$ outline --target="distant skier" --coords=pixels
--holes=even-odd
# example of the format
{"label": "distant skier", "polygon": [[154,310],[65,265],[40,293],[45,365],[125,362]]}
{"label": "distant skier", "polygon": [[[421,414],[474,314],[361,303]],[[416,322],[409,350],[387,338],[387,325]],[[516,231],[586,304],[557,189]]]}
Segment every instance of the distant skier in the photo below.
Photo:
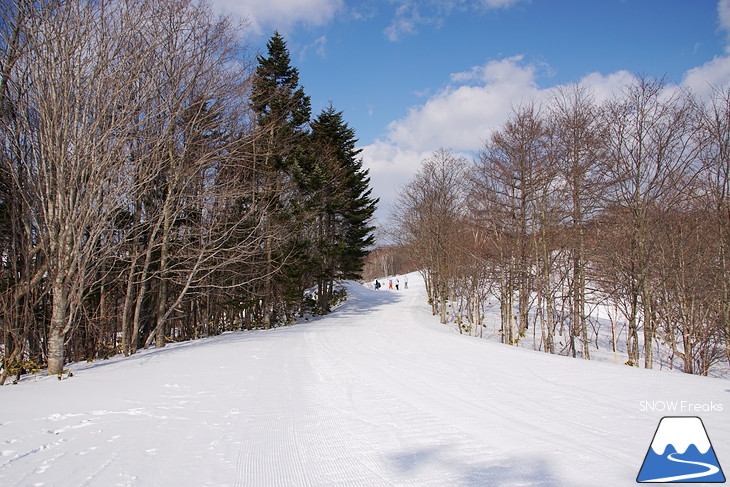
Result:
{"label": "distant skier", "polygon": [[396,278],[395,283],[395,289],[398,290],[399,290],[399,280],[400,279]]}
{"label": "distant skier", "polygon": [[393,288],[393,280],[391,279],[389,279],[389,289],[392,290]]}
{"label": "distant skier", "polygon": [[404,289],[408,289],[408,276],[406,275],[404,275]]}
{"label": "distant skier", "polygon": [[379,290],[381,286],[381,285],[377,279],[376,278],[374,286],[375,290]]}

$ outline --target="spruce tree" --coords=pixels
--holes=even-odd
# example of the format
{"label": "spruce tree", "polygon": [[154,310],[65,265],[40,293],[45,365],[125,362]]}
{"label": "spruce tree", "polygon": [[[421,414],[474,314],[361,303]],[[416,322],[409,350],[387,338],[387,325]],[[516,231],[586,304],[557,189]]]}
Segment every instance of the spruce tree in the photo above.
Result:
{"label": "spruce tree", "polygon": [[337,112],[330,103],[311,124],[311,140],[316,156],[309,170],[310,190],[317,195],[319,215],[315,260],[317,269],[321,311],[327,311],[332,293],[332,280],[337,279],[360,279],[365,257],[374,240],[372,232],[374,228],[370,223],[378,200],[371,197],[370,181],[367,170],[362,168],[362,160],[358,158],[361,150],[357,149],[355,132],[344,120],[342,112]]}
{"label": "spruce tree", "polygon": [[311,112],[310,99],[299,84],[299,74],[297,69],[291,66],[291,59],[284,38],[276,31],[267,44],[268,56],[258,56],[258,62],[252,86],[251,107],[256,117],[257,127],[254,137],[254,145],[256,173],[260,181],[259,198],[258,204],[265,207],[266,241],[263,250],[264,280],[261,292],[261,315],[264,326],[268,327],[275,318],[277,301],[297,293],[297,289],[290,289],[295,279],[288,274],[300,274],[301,263],[297,261],[301,244],[297,238],[302,219],[297,215],[299,191],[295,176],[306,146],[309,120]]}
{"label": "spruce tree", "polygon": [[299,84],[299,71],[290,65],[291,61],[285,39],[276,31],[267,44],[268,56],[258,56],[251,98],[251,105],[256,116],[259,129],[272,159],[266,160],[278,169],[286,168],[292,161],[292,157],[301,146],[301,138],[305,135],[311,112],[310,98]]}

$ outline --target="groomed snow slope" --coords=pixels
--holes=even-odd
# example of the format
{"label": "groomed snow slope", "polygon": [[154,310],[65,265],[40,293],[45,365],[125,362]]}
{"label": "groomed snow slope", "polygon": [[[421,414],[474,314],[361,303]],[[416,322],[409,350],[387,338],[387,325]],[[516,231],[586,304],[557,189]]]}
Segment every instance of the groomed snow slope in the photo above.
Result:
{"label": "groomed snow slope", "polygon": [[[268,331],[240,332],[140,353],[134,357],[72,366],[74,377],[60,381],[51,376],[0,388],[0,485],[279,486],[610,486],[633,485],[660,418],[665,415],[701,416],[721,465],[730,465],[730,382],[557,357],[461,336],[438,324],[426,306],[422,282],[413,274],[409,291],[373,291],[348,283],[350,299],[332,315],[295,326]],[[676,412],[646,411],[648,402],[656,407],[677,406]]]}

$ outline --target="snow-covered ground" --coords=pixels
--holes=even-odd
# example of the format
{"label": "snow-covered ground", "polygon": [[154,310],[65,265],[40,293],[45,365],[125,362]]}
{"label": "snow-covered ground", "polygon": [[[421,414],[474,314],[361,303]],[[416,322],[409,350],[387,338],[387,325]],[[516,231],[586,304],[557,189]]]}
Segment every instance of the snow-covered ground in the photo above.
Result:
{"label": "snow-covered ground", "polygon": [[60,381],[53,377],[38,377],[0,388],[0,485],[283,486],[612,486],[633,485],[661,416],[701,416],[721,465],[730,468],[730,381],[634,368],[548,355],[459,335],[430,316],[421,279],[413,273],[407,291],[372,291],[350,282],[348,300],[332,315],[272,331],[241,332],[142,352],[130,358],[70,366],[75,376]]}
{"label": "snow-covered ground", "polygon": [[[590,359],[618,364],[626,363],[628,359],[627,348],[628,328],[628,320],[608,298],[595,291],[589,294],[585,309],[588,328],[588,337],[590,345]],[[501,303],[495,295],[487,295],[481,305],[483,328],[474,330],[465,316],[462,320],[464,327],[463,333],[470,334],[495,342],[502,342]],[[663,339],[662,333],[657,332],[654,342],[654,354],[653,367],[657,370],[671,370],[677,373],[683,373],[684,365],[681,359]],[[535,308],[537,295],[533,294],[529,317],[530,325],[524,336],[520,338],[516,346],[533,350],[545,350],[540,323]],[[556,354],[568,356],[570,352],[569,345],[569,329],[566,318],[566,324],[555,332],[554,339]],[[724,348],[720,348],[722,355],[711,367],[708,376],[730,379],[730,365],[724,357]],[[465,308],[459,312],[460,303],[448,302],[447,307],[447,325],[458,331],[457,314],[466,312]],[[644,367],[644,339],[643,328],[639,327],[638,340],[640,355],[638,367]],[[583,358],[583,347],[581,338],[576,336],[577,356]],[[518,311],[516,302],[514,312],[516,317]],[[697,370],[701,367],[696,363]]]}

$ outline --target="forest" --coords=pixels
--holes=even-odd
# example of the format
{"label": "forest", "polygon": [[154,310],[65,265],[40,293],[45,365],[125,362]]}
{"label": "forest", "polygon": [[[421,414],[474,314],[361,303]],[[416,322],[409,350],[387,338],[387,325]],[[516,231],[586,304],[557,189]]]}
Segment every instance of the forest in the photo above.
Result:
{"label": "forest", "polygon": [[327,313],[340,297],[334,281],[359,277],[373,237],[370,223],[377,201],[371,195],[368,174],[357,154],[355,132],[331,104],[315,117],[283,37],[276,32],[269,40],[266,53],[255,56],[245,47],[246,26],[214,14],[207,3],[181,0],[40,1],[0,0],[0,262],[1,384],[11,375],[47,369],[49,375],[63,374],[66,362],[133,354],[140,348],[241,329],[268,328],[289,323],[301,315]]}
{"label": "forest", "polygon": [[626,365],[653,368],[661,349],[685,372],[705,375],[730,361],[730,89],[718,88],[705,100],[662,79],[643,77],[601,102],[583,85],[563,86],[548,100],[527,102],[514,108],[508,120],[486,138],[483,148],[473,159],[444,148],[434,152],[400,193],[392,221],[397,247],[373,249],[375,205],[354,130],[332,104],[315,116],[283,37],[275,32],[262,55],[246,48],[246,25],[215,14],[207,3],[188,0],[29,1],[0,0],[0,359],[0,383],[17,374],[48,369],[49,374],[62,374],[67,362],[134,354],[138,349],[240,329],[269,328],[292,322],[301,315],[327,313],[341,297],[334,282],[360,277],[367,263],[366,278],[392,274],[394,266],[423,272],[432,313],[456,322],[461,333],[480,335],[485,327],[485,309],[491,297],[499,300],[501,341],[515,346],[532,330],[544,352],[590,359],[596,338],[590,311],[598,305],[615,310],[612,319],[625,323]]}
{"label": "forest", "polygon": [[607,100],[599,102],[589,88],[579,84],[557,88],[549,101],[531,101],[514,108],[508,120],[490,135],[474,159],[443,149],[434,152],[400,193],[392,221],[397,247],[376,254],[379,271],[395,263],[423,270],[432,311],[442,322],[455,321],[462,333],[481,335],[485,326],[485,304],[491,296],[499,300],[501,342],[516,345],[531,330],[542,351],[590,359],[596,337],[589,311],[599,305],[614,311],[611,321],[625,325],[626,364],[654,368],[657,350],[667,350],[668,362],[687,373],[704,375],[730,361],[730,88],[716,89],[711,99],[699,99],[688,91],[658,78],[640,77]]}

